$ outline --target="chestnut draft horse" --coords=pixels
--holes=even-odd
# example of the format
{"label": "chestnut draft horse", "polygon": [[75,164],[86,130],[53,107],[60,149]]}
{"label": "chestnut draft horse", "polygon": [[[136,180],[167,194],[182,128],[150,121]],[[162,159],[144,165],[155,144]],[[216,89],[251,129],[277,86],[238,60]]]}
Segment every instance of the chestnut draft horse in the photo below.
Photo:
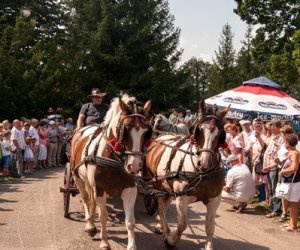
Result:
{"label": "chestnut draft horse", "polygon": [[79,189],[85,212],[86,230],[90,236],[94,236],[97,231],[94,222],[95,209],[97,204],[100,210],[100,220],[101,224],[100,237],[101,241],[100,245],[100,249],[110,249],[107,236],[106,225],[108,218],[108,213],[106,207],[106,197],[114,194],[122,197],[125,214],[125,223],[128,233],[128,240],[127,249],[135,250],[136,246],[134,234],[134,227],[135,223],[134,212],[134,208],[137,195],[137,189],[134,174],[140,171],[143,164],[144,156],[144,144],[146,139],[151,136],[151,128],[145,118],[151,107],[151,101],[147,101],[143,107],[138,106],[136,99],[125,94],[120,98],[116,98],[113,100],[102,125],[89,126],[81,128],[74,136],[72,140],[70,163],[74,176],[76,185]]}
{"label": "chestnut draft horse", "polygon": [[[220,196],[224,183],[225,171],[221,163],[221,159],[218,150],[218,146],[224,143],[226,134],[223,129],[224,122],[224,118],[229,108],[226,108],[220,112],[215,107],[210,110],[206,109],[204,101],[199,102],[199,115],[194,124],[194,131],[193,136],[189,139],[171,135],[164,135],[159,137],[153,141],[148,149],[146,157],[146,162],[147,168],[153,178],[152,179],[154,190],[158,198],[158,221],[155,231],[163,234],[165,244],[169,247],[174,247],[179,240],[183,232],[187,226],[187,214],[188,204],[193,202],[202,201],[207,207],[206,223],[205,225],[207,237],[206,245],[206,249],[212,249],[212,242],[215,226],[215,215],[220,202]],[[171,232],[166,219],[166,210],[174,197],[176,201],[177,216],[178,222],[177,229]]]}

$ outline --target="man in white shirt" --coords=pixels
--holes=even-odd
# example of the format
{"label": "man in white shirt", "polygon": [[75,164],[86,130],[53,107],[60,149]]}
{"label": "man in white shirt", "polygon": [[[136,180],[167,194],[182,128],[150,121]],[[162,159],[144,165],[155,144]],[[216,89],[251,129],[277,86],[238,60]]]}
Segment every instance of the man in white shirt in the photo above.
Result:
{"label": "man in white shirt", "polygon": [[23,135],[21,131],[21,125],[20,121],[16,119],[16,120],[13,121],[13,127],[11,131],[12,151],[12,171],[14,176],[19,178],[22,176],[23,172],[23,154],[25,147],[25,141]]}
{"label": "man in white shirt", "polygon": [[184,123],[189,127],[187,128],[190,128],[193,122],[194,118],[192,114],[191,115],[191,110],[186,110],[186,115],[184,119]]}
{"label": "man in white shirt", "polygon": [[37,166],[38,161],[39,143],[39,137],[37,129],[39,124],[39,122],[38,120],[33,118],[31,121],[31,125],[29,131],[29,136],[30,136],[35,139],[35,144],[34,159],[33,168],[42,168],[41,166]]}
{"label": "man in white shirt", "polygon": [[249,166],[250,164],[250,156],[249,154],[250,150],[251,138],[252,134],[251,123],[249,120],[242,120],[239,122],[242,128],[241,134],[244,151],[245,162],[244,163]]}
{"label": "man in white shirt", "polygon": [[238,164],[238,160],[237,156],[232,154],[227,159],[227,164],[230,168],[227,174],[226,185],[225,185],[221,194],[222,199],[229,200],[234,203],[238,203],[237,209],[237,213],[242,213],[246,206],[248,202],[251,201],[254,196],[255,192],[255,185],[251,174],[248,167],[244,164]]}

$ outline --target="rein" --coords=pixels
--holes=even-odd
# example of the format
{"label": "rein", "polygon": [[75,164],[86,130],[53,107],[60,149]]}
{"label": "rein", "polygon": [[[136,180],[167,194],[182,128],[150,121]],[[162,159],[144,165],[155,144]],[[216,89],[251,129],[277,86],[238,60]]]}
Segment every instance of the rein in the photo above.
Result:
{"label": "rein", "polygon": [[169,192],[164,190],[160,190],[154,189],[152,183],[155,182],[152,178],[150,181],[145,181],[139,176],[135,176],[135,180],[137,184],[137,186],[141,188],[146,194],[156,197],[161,197],[166,198],[173,197],[175,198],[179,196],[188,195],[192,195],[196,188],[201,182],[211,178],[214,178],[220,175],[224,175],[225,177],[225,172],[224,168],[218,167],[220,168],[214,168],[213,171],[208,171],[203,173],[199,172],[187,172],[183,171],[177,172],[171,172],[167,175],[159,177],[158,176],[156,181],[175,179],[186,180],[190,181],[186,187],[182,191],[176,192]]}
{"label": "rein", "polygon": [[[115,151],[113,147],[110,143],[107,137],[107,127],[99,127],[95,131],[91,137],[85,149],[84,155],[84,159],[75,166],[73,171],[75,172],[80,166],[84,164],[87,166],[88,163],[93,163],[99,166],[110,167],[114,167],[123,170],[124,160],[122,154],[127,156],[130,155],[144,157],[145,153],[137,151],[133,151],[123,150],[120,154]],[[124,116],[119,119],[119,123],[117,129],[119,129],[118,133],[119,135],[117,140],[120,144],[120,149],[124,149],[125,147],[123,143],[123,134],[124,132],[122,126],[124,126],[123,121],[128,118],[138,118],[147,119],[142,115],[137,113],[138,111],[136,103],[135,102],[134,107],[134,114]],[[106,144],[105,146],[116,159],[113,159],[105,157],[98,156],[96,155],[102,138],[105,140]],[[102,133],[99,139],[96,143],[91,153],[89,155],[88,152],[91,144],[98,136],[102,131]],[[138,126],[140,121],[135,120],[134,126]]]}
{"label": "rein", "polygon": [[[194,192],[201,182],[209,178],[213,178],[219,175],[224,175],[225,177],[225,172],[224,168],[220,166],[221,160],[221,155],[217,150],[213,150],[208,148],[198,148],[197,144],[195,145],[197,152],[193,154],[191,144],[189,146],[188,150],[184,150],[179,148],[181,146],[180,141],[174,146],[169,145],[164,141],[159,141],[154,143],[162,145],[166,147],[172,148],[170,158],[166,165],[167,165],[166,172],[164,176],[157,176],[156,170],[153,172],[154,176],[149,182],[145,182],[139,177],[135,177],[137,185],[144,189],[145,192],[151,195],[155,196],[170,197],[174,197],[186,195],[190,195]],[[217,156],[217,163],[215,164],[212,163],[212,167],[204,170],[203,168],[194,165],[194,161],[191,159],[193,165],[196,172],[186,171],[182,170],[184,159],[187,154],[193,157],[193,156],[197,157],[203,152],[211,153],[212,157]],[[178,192],[174,192],[173,187],[169,181],[174,179],[187,180],[188,182],[187,186],[183,190]],[[177,151],[180,151],[184,153],[184,155],[179,164],[177,171],[171,172],[167,170],[170,170],[171,163]],[[166,181],[170,188],[173,192],[164,191],[156,190],[152,188],[151,184],[158,181]],[[198,126],[202,124],[208,118],[214,118],[219,122],[218,116],[212,115],[206,115],[200,114],[194,122],[193,125]],[[193,138],[191,135],[189,138]],[[148,151],[152,150],[152,147]]]}

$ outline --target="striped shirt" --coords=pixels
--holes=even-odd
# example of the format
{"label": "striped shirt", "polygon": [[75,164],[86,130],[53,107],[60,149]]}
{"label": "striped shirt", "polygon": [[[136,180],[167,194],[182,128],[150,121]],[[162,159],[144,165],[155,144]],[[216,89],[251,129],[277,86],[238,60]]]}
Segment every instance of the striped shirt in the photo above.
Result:
{"label": "striped shirt", "polygon": [[[279,134],[276,135],[272,134],[272,135],[267,146],[264,156],[263,168],[264,168],[271,165],[275,163],[275,159],[278,158],[278,151],[281,146],[284,142],[284,141],[283,137]],[[277,166],[277,163],[276,166],[271,169],[271,170],[275,170]]]}

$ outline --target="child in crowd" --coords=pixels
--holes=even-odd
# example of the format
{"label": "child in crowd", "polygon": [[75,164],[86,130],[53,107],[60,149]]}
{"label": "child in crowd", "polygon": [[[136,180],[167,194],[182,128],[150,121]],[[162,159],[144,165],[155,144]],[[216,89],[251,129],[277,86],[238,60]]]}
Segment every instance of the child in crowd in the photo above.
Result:
{"label": "child in crowd", "polygon": [[42,120],[38,129],[39,139],[39,144],[38,161],[38,165],[44,167],[42,168],[47,168],[46,160],[47,158],[47,151],[48,139],[48,135],[47,122],[44,120]]}
{"label": "child in crowd", "polygon": [[4,136],[1,147],[2,155],[2,160],[3,170],[4,180],[11,180],[14,178],[10,177],[9,176],[9,170],[11,159],[11,141],[10,143],[11,132],[8,130],[4,131],[3,134]]}
{"label": "child in crowd", "polygon": [[31,174],[32,172],[34,159],[34,155],[32,149],[32,138],[30,137],[26,137],[25,142],[26,144],[24,154],[24,173],[27,174]]}
{"label": "child in crowd", "polygon": [[182,112],[180,112],[178,116],[177,123],[177,124],[181,124],[184,123],[184,116]]}

